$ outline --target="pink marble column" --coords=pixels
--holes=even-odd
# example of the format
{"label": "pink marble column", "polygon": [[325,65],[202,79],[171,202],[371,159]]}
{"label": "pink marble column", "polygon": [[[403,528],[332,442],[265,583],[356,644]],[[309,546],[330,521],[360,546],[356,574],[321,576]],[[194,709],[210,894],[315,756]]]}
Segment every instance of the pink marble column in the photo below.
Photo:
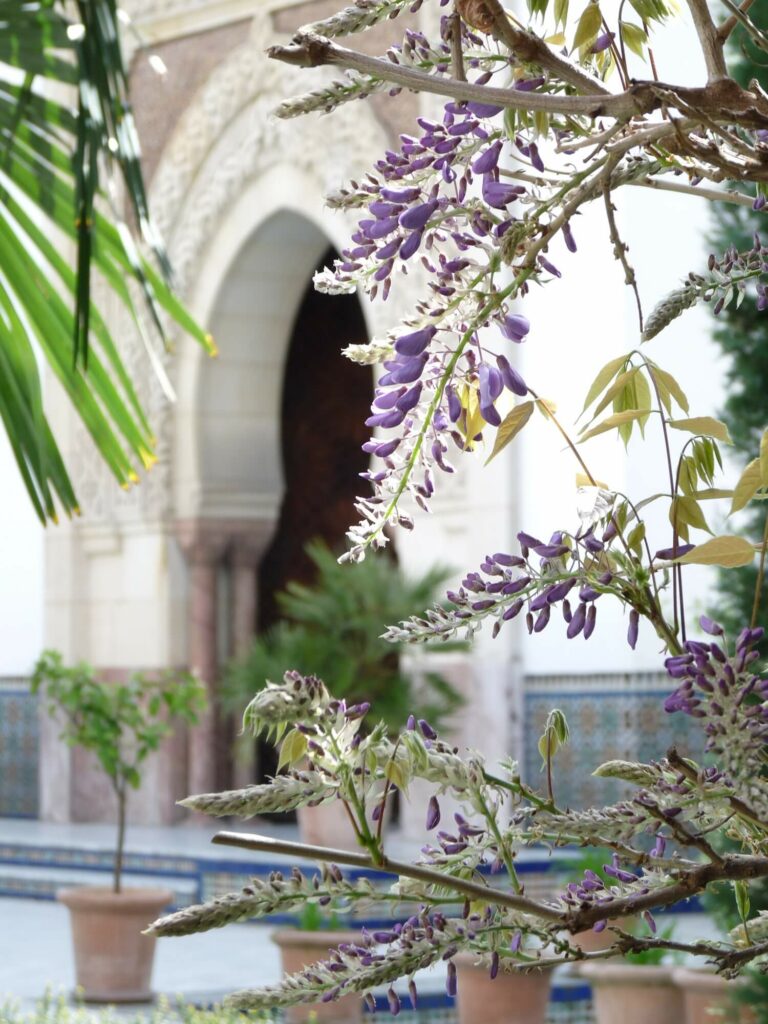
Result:
{"label": "pink marble column", "polygon": [[[239,658],[247,654],[256,632],[257,611],[258,567],[272,531],[271,527],[262,529],[252,528],[247,534],[236,537],[233,544],[231,561],[232,575],[232,643],[234,656]],[[237,735],[235,742],[233,772],[233,784],[238,788],[252,784],[255,779],[255,743],[251,737]],[[240,721],[235,721],[235,732],[239,733]]]}
{"label": "pink marble column", "polygon": [[232,640],[234,656],[239,658],[247,653],[256,630],[257,602],[257,572],[264,546],[248,538],[237,538],[233,544],[231,565],[232,569]]}
{"label": "pink marble column", "polygon": [[213,791],[216,787],[216,774],[218,737],[216,697],[216,682],[218,674],[218,570],[227,546],[227,537],[220,532],[206,529],[203,523],[196,523],[179,532],[179,538],[187,559],[188,569],[188,668],[197,674],[206,686],[208,697],[208,707],[200,717],[198,723],[190,732],[188,789],[191,794]]}

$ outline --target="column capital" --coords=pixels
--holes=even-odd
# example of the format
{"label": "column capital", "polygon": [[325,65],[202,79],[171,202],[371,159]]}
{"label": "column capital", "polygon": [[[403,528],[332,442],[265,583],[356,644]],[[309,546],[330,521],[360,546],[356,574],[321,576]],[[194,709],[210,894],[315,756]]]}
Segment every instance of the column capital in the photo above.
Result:
{"label": "column capital", "polygon": [[220,561],[226,552],[230,542],[230,535],[215,521],[210,522],[200,519],[176,521],[174,528],[174,534],[187,560],[190,565],[212,565]]}
{"label": "column capital", "polygon": [[257,568],[270,541],[274,534],[275,522],[257,521],[235,533],[231,542],[231,552],[232,564],[235,568],[252,569]]}
{"label": "column capital", "polygon": [[187,520],[177,520],[174,526],[174,533],[181,548],[190,564],[212,564],[221,560],[226,554],[231,553],[234,567],[252,568],[256,567],[274,533],[275,519],[230,519],[196,518]]}

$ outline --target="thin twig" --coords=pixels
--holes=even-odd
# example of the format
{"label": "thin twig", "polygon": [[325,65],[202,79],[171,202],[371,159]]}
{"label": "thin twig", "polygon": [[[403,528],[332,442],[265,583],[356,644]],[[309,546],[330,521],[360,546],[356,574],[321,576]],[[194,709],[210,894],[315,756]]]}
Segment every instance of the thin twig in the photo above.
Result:
{"label": "thin twig", "polygon": [[632,289],[636,303],[639,322],[639,330],[641,335],[644,329],[644,322],[642,305],[634,269],[627,259],[628,246],[621,239],[615,217],[616,208],[612,203],[610,184],[603,189],[604,200],[609,229],[609,235],[615,257],[622,265],[625,275],[625,284]]}
{"label": "thin twig", "polygon": [[768,876],[768,857],[734,855],[725,855],[721,864],[710,861],[680,872],[676,880],[662,888],[632,893],[608,902],[579,909],[568,916],[566,926],[572,934],[592,927],[600,920],[614,920],[623,916],[633,916],[644,911],[673,905],[702,891],[714,882],[728,880],[751,880]]}
{"label": "thin twig", "polygon": [[215,844],[232,846],[274,854],[279,854],[355,867],[367,868],[385,873],[413,879],[456,892],[473,899],[479,899],[535,915],[545,920],[562,923],[564,916],[561,912],[550,906],[521,895],[503,891],[477,882],[446,875],[422,865],[399,862],[383,856],[381,862],[375,862],[368,854],[327,848],[252,834],[223,831],[214,835],[211,841]]}
{"label": "thin twig", "polygon": [[722,23],[718,29],[718,36],[725,42],[741,20],[740,16],[746,15],[753,5],[756,0],[742,0],[742,3],[738,6],[737,11],[733,13]]}
{"label": "thin twig", "polygon": [[[754,199],[743,193],[732,190],[717,189],[690,185],[675,181],[668,181],[652,178],[639,178],[628,182],[629,185],[689,195],[715,202],[725,202],[744,206],[753,207]],[[763,209],[768,213],[768,207]]]}
{"label": "thin twig", "polygon": [[455,81],[465,82],[467,81],[464,63],[462,43],[462,24],[460,14],[456,8],[448,18],[448,32],[450,40],[452,73]]}
{"label": "thin twig", "polygon": [[681,823],[674,818],[668,818],[660,807],[646,803],[645,806],[654,817],[670,829],[674,837],[681,845],[699,850],[710,862],[721,864],[725,861],[723,856],[711,846],[709,842],[700,834],[691,832]]}
{"label": "thin twig", "polygon": [[741,24],[756,44],[763,49],[768,49],[768,36],[758,28],[752,20],[746,16],[744,9],[744,4],[738,6],[731,0],[721,0],[732,12],[731,18],[737,23]]}

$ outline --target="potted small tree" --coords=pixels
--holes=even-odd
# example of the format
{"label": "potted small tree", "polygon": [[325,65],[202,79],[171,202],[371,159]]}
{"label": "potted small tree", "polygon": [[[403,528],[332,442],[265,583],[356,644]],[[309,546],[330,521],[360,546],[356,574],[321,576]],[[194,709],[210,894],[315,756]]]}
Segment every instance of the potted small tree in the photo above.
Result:
{"label": "potted small tree", "polygon": [[128,793],[141,785],[141,768],[147,757],[171,731],[174,718],[193,723],[204,704],[204,690],[200,682],[190,675],[169,674],[155,679],[136,674],[127,682],[114,684],[96,679],[92,668],[85,664],[66,668],[59,653],[47,650],[38,661],[32,679],[32,692],[44,695],[48,712],[63,722],[62,737],[68,744],[91,751],[111,784],[116,800],[117,830],[112,887],[80,887],[61,890],[56,896],[70,910],[78,986],[87,1002],[136,1002],[149,1000],[155,940],[141,934],[145,924],[173,899],[170,890],[123,887],[123,867]]}

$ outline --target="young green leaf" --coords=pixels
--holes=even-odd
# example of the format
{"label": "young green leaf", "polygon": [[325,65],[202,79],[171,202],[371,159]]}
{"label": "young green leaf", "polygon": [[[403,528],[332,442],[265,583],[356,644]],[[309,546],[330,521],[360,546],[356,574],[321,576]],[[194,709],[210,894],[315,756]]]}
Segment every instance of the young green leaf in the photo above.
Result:
{"label": "young green leaf", "polygon": [[580,17],[573,40],[572,49],[586,50],[592,47],[599,33],[602,22],[602,14],[598,3],[590,2]]}
{"label": "young green leaf", "polygon": [[644,57],[644,48],[647,43],[647,34],[641,27],[631,23],[622,21],[620,24],[620,32],[626,46],[640,57]]}
{"label": "young green leaf", "polygon": [[294,728],[285,737],[281,745],[278,763],[278,771],[284,766],[291,767],[300,761],[306,753],[307,747],[307,739],[299,730]]}
{"label": "young green leaf", "polygon": [[716,488],[708,488],[691,492],[691,496],[698,501],[731,498],[734,492],[730,489]]}
{"label": "young green leaf", "polygon": [[754,546],[744,538],[736,535],[724,535],[707,541],[674,560],[679,563],[686,564],[715,565],[727,568],[734,568],[751,564],[754,558],[755,552]]}
{"label": "young green leaf", "polygon": [[645,524],[641,522],[634,527],[627,538],[627,543],[628,547],[640,555],[646,532]]}
{"label": "young green leaf", "polygon": [[655,364],[649,362],[649,370],[660,393],[662,401],[668,412],[671,411],[669,402],[670,396],[686,414],[689,410],[689,403],[686,395],[677,381],[672,375]]}
{"label": "young green leaf", "polygon": [[762,486],[768,486],[768,429],[763,432],[760,444],[759,465],[760,463],[760,477]]}
{"label": "young green leaf", "polygon": [[538,749],[543,761],[544,767],[569,740],[569,727],[564,713],[559,709],[553,709],[548,715],[543,733],[538,742]]}
{"label": "young green leaf", "polygon": [[762,486],[760,459],[754,459],[747,465],[734,489],[732,502],[730,510],[731,514],[744,508]]}
{"label": "young green leaf", "polygon": [[749,941],[748,928],[747,923],[751,907],[749,891],[749,883],[745,880],[737,880],[732,882],[737,910],[744,930],[745,938]]}
{"label": "young green leaf", "polygon": [[524,427],[532,415],[534,408],[534,402],[529,400],[516,406],[505,418],[500,425],[497,431],[492,452],[486,461],[486,465],[502,451]]}
{"label": "young green leaf", "polygon": [[612,429],[620,428],[624,424],[631,423],[638,420],[647,418],[649,412],[642,410],[635,409],[613,414],[602,421],[592,428],[583,433],[579,439],[579,443],[583,442],[593,437]]}
{"label": "young green leaf", "polygon": [[726,444],[733,444],[726,424],[712,417],[704,416],[672,420],[668,420],[668,425],[676,429],[703,436],[712,437]]}
{"label": "young green leaf", "polygon": [[675,498],[671,504],[670,511],[670,522],[680,530],[681,526],[704,530],[710,532],[701,508],[695,499],[689,496],[681,495]]}
{"label": "young green leaf", "polygon": [[591,384],[586,397],[582,411],[582,416],[585,410],[590,406],[627,362],[630,354],[625,354],[611,360],[603,366]]}
{"label": "young green leaf", "polygon": [[599,403],[595,407],[593,411],[592,417],[589,422],[593,422],[601,412],[623,392],[627,385],[631,384],[639,372],[640,367],[629,367],[631,368],[619,374],[605,392]]}

